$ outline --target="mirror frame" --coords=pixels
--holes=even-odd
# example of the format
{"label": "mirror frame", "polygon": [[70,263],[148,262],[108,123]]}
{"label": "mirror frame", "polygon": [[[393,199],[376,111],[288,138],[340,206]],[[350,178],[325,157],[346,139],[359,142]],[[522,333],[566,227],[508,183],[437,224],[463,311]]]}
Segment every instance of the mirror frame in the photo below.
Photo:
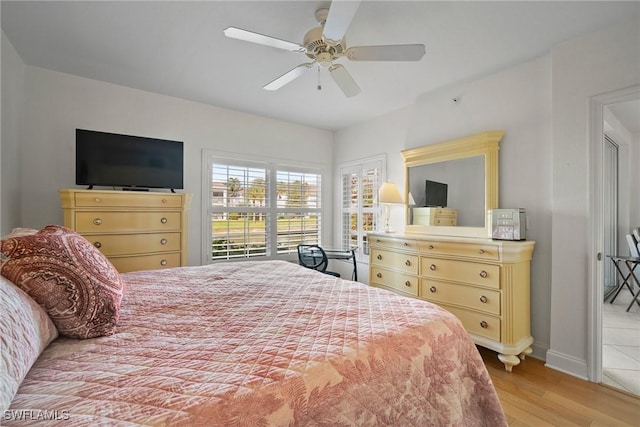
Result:
{"label": "mirror frame", "polygon": [[491,236],[491,228],[489,211],[498,207],[499,174],[498,157],[499,144],[504,135],[504,131],[498,130],[492,130],[456,139],[401,151],[405,165],[405,188],[404,192],[405,200],[408,200],[409,184],[409,167],[418,166],[477,156],[484,156],[485,204],[485,216],[484,227],[434,226],[429,226],[408,224],[410,206],[405,205],[405,233],[487,238]]}

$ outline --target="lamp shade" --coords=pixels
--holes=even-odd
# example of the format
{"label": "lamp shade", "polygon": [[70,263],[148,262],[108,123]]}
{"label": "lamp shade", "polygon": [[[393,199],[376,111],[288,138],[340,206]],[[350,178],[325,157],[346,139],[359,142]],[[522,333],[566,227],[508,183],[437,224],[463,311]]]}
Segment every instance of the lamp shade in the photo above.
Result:
{"label": "lamp shade", "polygon": [[387,181],[386,183],[383,183],[378,192],[378,202],[381,203],[399,204],[403,204],[404,202],[400,193],[396,185]]}

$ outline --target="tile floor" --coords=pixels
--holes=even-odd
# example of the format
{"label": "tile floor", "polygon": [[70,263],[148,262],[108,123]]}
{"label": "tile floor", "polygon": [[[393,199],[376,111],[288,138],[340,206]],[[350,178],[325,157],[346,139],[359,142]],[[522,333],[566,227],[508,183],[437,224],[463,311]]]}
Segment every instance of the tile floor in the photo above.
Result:
{"label": "tile floor", "polygon": [[626,313],[626,309],[631,301],[631,293],[624,288],[613,303],[605,302],[603,308],[603,362],[602,383],[640,396],[640,307],[636,304]]}

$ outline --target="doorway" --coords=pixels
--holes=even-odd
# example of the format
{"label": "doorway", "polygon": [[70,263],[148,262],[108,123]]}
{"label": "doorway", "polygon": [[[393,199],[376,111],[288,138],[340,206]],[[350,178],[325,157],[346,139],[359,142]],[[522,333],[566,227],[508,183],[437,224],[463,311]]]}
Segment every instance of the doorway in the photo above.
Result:
{"label": "doorway", "polygon": [[[637,114],[631,124],[622,128],[630,128],[621,134],[611,129],[609,121],[605,121],[605,116],[611,116],[611,111],[619,111],[624,106],[630,106],[632,110],[640,105],[640,86],[598,96],[591,99],[590,112],[590,147],[591,167],[590,171],[591,217],[591,248],[595,256],[589,260],[590,291],[589,296],[589,333],[588,364],[589,380],[600,383],[611,383],[609,371],[603,376],[603,352],[607,357],[607,366],[611,367],[611,335],[603,336],[605,313],[607,317],[607,332],[610,333],[610,311],[613,307],[604,299],[610,291],[612,277],[611,260],[605,256],[609,254],[628,255],[623,234],[629,233],[632,226],[640,226],[640,213],[636,207],[640,204],[636,183],[638,179],[638,158],[640,151],[640,141]],[[640,371],[626,370],[629,366],[618,366],[626,369],[617,373],[623,377],[637,378],[637,387],[630,390],[618,384],[618,388],[631,393],[640,395]],[[623,365],[619,360],[636,360],[640,370],[640,346],[635,350],[625,342],[624,353],[614,364]],[[630,337],[629,345],[633,343],[635,331],[628,335],[628,331],[618,336]],[[640,308],[630,315],[640,317]],[[609,141],[604,135],[610,134]],[[619,319],[625,319],[626,313]],[[617,227],[612,224],[618,222]]]}

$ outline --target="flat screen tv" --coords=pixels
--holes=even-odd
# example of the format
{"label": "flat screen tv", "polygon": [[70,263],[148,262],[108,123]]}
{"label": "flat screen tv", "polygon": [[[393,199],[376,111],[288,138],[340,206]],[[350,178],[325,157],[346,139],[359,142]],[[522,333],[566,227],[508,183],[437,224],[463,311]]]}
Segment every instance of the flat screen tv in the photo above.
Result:
{"label": "flat screen tv", "polygon": [[183,142],[79,129],[76,129],[76,185],[101,186],[121,187],[128,189],[164,188],[173,190],[183,188]]}
{"label": "flat screen tv", "polygon": [[447,207],[448,186],[446,183],[442,183],[428,180],[426,180],[425,191],[425,207]]}

